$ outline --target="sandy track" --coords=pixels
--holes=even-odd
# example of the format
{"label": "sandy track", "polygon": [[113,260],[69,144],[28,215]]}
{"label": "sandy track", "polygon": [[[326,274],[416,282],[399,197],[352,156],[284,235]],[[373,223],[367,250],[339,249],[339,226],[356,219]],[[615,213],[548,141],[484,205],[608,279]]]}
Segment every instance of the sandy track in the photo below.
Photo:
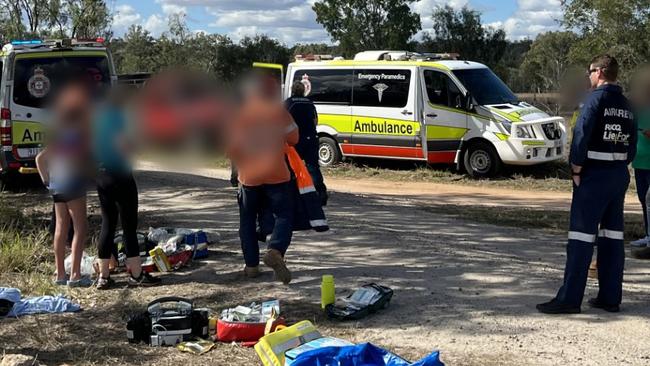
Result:
{"label": "sandy track", "polygon": [[[326,177],[328,189],[332,191],[362,195],[373,195],[395,197],[405,197],[417,199],[424,203],[435,205],[445,204],[458,205],[476,205],[496,207],[525,207],[533,209],[552,210],[570,210],[571,193],[499,188],[422,182],[400,182],[377,179],[347,179]],[[212,168],[192,169],[195,173],[203,176],[226,180],[230,178],[230,171],[226,169]],[[635,194],[628,194],[626,198],[626,212],[641,213],[641,207]],[[143,169],[156,171],[169,170],[153,162],[141,161],[138,166]],[[178,173],[185,169],[176,169]]]}

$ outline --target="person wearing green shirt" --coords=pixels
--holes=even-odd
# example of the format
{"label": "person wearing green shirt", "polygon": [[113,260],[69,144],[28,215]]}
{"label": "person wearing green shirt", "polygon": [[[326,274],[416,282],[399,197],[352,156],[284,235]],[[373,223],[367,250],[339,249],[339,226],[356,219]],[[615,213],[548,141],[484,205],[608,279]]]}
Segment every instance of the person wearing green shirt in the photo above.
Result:
{"label": "person wearing green shirt", "polygon": [[[649,103],[645,103],[645,106],[637,109],[638,130],[637,150],[637,154],[632,164],[634,171],[638,197],[641,203],[643,210],[646,236],[640,239],[631,242],[631,246],[636,247],[643,247],[650,246],[650,238],[648,218],[648,208],[647,204],[650,203],[650,110]],[[650,99],[648,95],[645,99]]]}

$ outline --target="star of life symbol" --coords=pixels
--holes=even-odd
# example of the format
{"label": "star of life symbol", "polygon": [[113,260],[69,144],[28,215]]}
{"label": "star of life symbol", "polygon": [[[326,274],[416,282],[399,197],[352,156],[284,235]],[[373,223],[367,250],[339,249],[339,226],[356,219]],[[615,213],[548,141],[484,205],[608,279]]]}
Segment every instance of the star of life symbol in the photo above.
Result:
{"label": "star of life symbol", "polygon": [[305,89],[304,96],[306,97],[310,95],[312,88],[311,82],[308,75],[306,74],[305,73],[302,77],[301,82],[305,87]]}
{"label": "star of life symbol", "polygon": [[389,86],[383,83],[377,83],[379,84],[375,84],[373,87],[378,93],[378,100],[380,103],[382,102],[383,92],[389,88]]}

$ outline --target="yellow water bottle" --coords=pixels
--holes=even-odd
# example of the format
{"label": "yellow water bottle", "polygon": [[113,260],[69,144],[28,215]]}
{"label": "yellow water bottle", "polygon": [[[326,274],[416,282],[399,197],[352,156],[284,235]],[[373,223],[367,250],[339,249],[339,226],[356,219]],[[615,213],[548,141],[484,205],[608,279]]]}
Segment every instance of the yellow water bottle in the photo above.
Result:
{"label": "yellow water bottle", "polygon": [[326,306],[335,303],[335,288],[334,279],[333,275],[323,275],[322,279],[321,292],[321,304],[323,310]]}

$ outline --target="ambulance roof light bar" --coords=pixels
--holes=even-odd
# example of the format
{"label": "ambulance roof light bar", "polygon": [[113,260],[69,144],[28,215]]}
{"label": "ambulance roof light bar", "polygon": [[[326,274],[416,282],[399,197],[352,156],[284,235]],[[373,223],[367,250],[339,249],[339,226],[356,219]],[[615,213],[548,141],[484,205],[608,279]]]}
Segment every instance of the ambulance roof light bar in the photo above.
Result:
{"label": "ambulance roof light bar", "polygon": [[43,43],[43,41],[39,39],[34,39],[32,40],[12,40],[10,43],[15,46],[28,45],[39,45]]}
{"label": "ambulance roof light bar", "polygon": [[443,53],[430,53],[426,52],[428,53],[423,53],[418,55],[420,56],[415,58],[426,60],[456,60],[460,59],[460,54],[451,52]]}
{"label": "ambulance roof light bar", "polygon": [[104,47],[105,38],[101,37],[91,39],[74,39],[68,38],[39,40],[41,39],[25,40],[13,40],[4,47],[9,47],[15,49],[30,49],[47,47],[56,49],[78,47]]}
{"label": "ambulance roof light bar", "polygon": [[314,61],[325,61],[339,59],[338,57],[334,57],[333,55],[325,54],[307,54],[305,55],[299,54],[295,56],[295,61],[297,62]]}
{"label": "ambulance roof light bar", "polygon": [[460,56],[456,53],[422,53],[400,50],[373,50],[371,51],[366,51],[360,52],[355,55],[354,60],[359,61],[400,61],[415,60],[419,61],[438,60],[457,60]]}

